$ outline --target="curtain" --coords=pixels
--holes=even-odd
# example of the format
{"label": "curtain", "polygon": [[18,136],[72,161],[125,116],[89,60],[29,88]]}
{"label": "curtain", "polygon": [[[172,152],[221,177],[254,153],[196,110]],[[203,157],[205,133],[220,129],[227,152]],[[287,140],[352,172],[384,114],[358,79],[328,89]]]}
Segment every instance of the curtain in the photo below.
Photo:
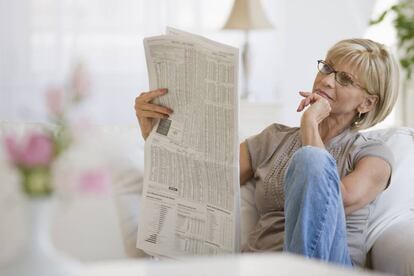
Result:
{"label": "curtain", "polygon": [[60,86],[65,85],[75,65],[79,63],[84,64],[91,78],[93,93],[84,114],[101,122],[130,123],[135,119],[132,111],[134,98],[142,91],[148,90],[145,59],[142,43],[143,37],[165,33],[165,26],[169,25],[198,33],[218,34],[232,6],[233,0],[122,0],[0,0],[0,95],[2,99],[0,105],[0,119],[7,120],[42,121],[46,120],[46,111],[43,103],[46,89],[50,86]]}

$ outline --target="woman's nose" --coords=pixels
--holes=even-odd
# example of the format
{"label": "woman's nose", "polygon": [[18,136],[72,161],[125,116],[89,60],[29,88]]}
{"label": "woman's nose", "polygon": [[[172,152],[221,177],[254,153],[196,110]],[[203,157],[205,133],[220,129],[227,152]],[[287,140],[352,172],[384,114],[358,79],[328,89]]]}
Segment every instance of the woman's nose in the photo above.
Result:
{"label": "woman's nose", "polygon": [[335,73],[330,73],[332,74],[324,75],[321,80],[321,81],[323,85],[330,88],[334,88],[336,83],[335,77]]}

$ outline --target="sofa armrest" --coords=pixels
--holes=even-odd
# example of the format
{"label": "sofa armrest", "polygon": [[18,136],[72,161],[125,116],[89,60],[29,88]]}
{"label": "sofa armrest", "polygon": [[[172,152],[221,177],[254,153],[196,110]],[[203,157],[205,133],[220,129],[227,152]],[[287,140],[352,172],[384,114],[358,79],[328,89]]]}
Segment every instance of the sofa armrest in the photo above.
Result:
{"label": "sofa armrest", "polygon": [[114,200],[117,208],[123,243],[125,252],[128,257],[137,258],[149,257],[145,252],[137,248],[136,247],[136,243],[139,220],[139,214],[141,199],[143,178],[142,174],[139,170],[131,168],[131,169],[122,171],[115,175],[114,192]]}
{"label": "sofa armrest", "polygon": [[258,213],[256,208],[255,199],[255,185],[253,181],[249,181],[249,182],[242,186],[240,190],[241,194],[241,235],[241,249],[245,248],[247,243],[248,235],[254,227],[258,220]]}
{"label": "sofa armrest", "polygon": [[371,258],[372,266],[374,270],[380,271],[397,275],[414,275],[414,219],[412,219],[399,222],[391,226],[381,234],[372,247]]}

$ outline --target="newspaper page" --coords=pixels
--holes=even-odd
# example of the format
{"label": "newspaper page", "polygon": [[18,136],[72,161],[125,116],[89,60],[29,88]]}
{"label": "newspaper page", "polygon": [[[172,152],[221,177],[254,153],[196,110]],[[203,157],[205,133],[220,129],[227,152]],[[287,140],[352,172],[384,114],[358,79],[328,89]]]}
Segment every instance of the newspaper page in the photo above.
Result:
{"label": "newspaper page", "polygon": [[187,255],[210,255],[239,252],[240,229],[239,224],[240,205],[238,123],[238,49],[192,34],[169,28],[166,35],[146,38],[144,42],[150,89],[167,88],[169,92],[153,102],[172,108],[174,112],[169,118],[159,120],[148,137],[145,146],[144,188],[138,228],[137,247],[152,255],[176,258]]}

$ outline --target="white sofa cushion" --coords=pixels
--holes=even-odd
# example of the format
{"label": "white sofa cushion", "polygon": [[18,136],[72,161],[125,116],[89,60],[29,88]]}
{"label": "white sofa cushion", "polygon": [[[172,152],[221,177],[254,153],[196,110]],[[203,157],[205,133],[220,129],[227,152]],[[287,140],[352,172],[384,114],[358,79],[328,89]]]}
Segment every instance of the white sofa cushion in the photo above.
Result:
{"label": "white sofa cushion", "polygon": [[144,159],[144,142],[139,131],[138,127],[131,127],[129,128],[107,128],[103,131],[113,136],[113,140],[118,144],[117,149],[117,157],[113,164],[113,188],[114,198],[117,209],[125,253],[130,257],[150,257],[144,252],[136,247],[137,234],[139,222],[140,207],[143,185]]}
{"label": "white sofa cushion", "polygon": [[389,227],[401,221],[408,220],[414,217],[414,129],[406,128],[392,128],[388,129],[365,132],[370,137],[382,140],[389,146],[394,155],[395,161],[392,174],[391,182],[389,188],[380,195],[371,215],[368,227],[367,248],[371,248],[381,234]]}
{"label": "white sofa cushion", "polygon": [[137,228],[138,230],[140,204],[143,185],[144,159],[144,142],[137,126],[102,126],[92,128],[93,135],[87,135],[79,140],[84,144],[101,143],[101,147],[104,152],[99,154],[105,161],[109,165],[112,178],[112,194],[115,205],[115,210],[117,214],[117,218],[111,222],[120,227],[123,251],[129,257],[148,257],[142,250],[136,248]]}
{"label": "white sofa cushion", "polygon": [[376,241],[372,249],[371,256],[372,267],[380,271],[396,275],[414,275],[414,230],[414,219],[411,219],[398,222],[386,228]]}

